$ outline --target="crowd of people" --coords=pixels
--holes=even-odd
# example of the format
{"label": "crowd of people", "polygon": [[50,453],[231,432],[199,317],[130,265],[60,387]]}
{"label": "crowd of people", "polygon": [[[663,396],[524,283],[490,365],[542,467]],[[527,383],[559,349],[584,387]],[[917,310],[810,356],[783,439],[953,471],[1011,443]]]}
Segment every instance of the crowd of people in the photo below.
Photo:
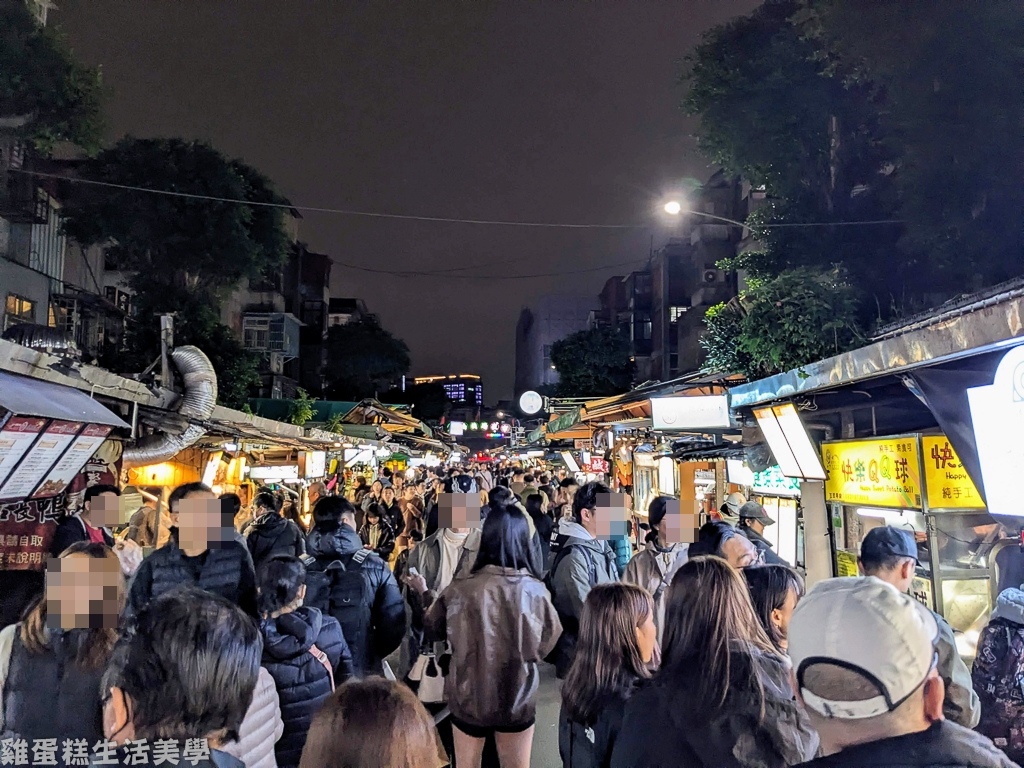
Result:
{"label": "crowd of people", "polygon": [[919,557],[913,535],[894,527],[876,527],[863,539],[859,576],[826,580],[806,593],[800,573],[780,559],[762,533],[772,522],[758,503],[732,496],[722,505],[727,517],[697,526],[673,498],[657,497],[641,531],[625,497],[601,483],[519,466],[500,472],[474,467],[355,477],[347,487],[312,487],[309,529],[270,488],[256,492],[249,508],[198,483],[183,484],[169,495],[169,540],[132,566],[108,529],[119,491],[110,485],[89,488],[84,512],[61,523],[44,589],[19,622],[0,631],[0,765],[157,765],[436,768],[446,765],[521,768],[531,765],[542,665],[551,663],[560,680],[559,752],[565,768],[856,766],[1013,766],[1024,748],[1020,661],[1024,645],[1024,591],[1001,596],[972,678],[946,621],[908,595]]}

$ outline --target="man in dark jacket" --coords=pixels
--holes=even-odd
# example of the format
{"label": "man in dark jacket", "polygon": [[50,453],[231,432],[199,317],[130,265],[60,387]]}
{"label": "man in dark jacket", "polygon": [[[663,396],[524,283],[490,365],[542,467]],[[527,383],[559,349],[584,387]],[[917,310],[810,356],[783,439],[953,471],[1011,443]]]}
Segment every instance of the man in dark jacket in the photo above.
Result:
{"label": "man in dark jacket", "polygon": [[943,718],[944,683],[936,667],[938,626],[932,613],[913,598],[875,577],[833,579],[821,582],[798,604],[789,626],[789,649],[799,696],[819,734],[823,756],[804,764],[815,768],[914,767],[1009,768],[1014,765],[989,739]]}
{"label": "man in dark jacket", "polygon": [[561,520],[556,539],[552,547],[553,557],[549,576],[553,601],[563,626],[563,632],[553,658],[559,678],[564,678],[573,657],[583,606],[591,589],[599,584],[614,582],[619,579],[615,552],[607,540],[610,535],[609,522],[601,519],[611,515],[611,510],[603,511],[601,505],[610,503],[610,488],[599,482],[589,482],[578,490],[573,501],[573,518]]}
{"label": "man in dark jacket", "polygon": [[[135,765],[186,764],[200,768],[245,768],[243,763],[218,749],[222,742],[236,740],[256,686],[260,668],[262,642],[256,624],[240,610],[223,599],[191,586],[154,599],[140,614],[134,632],[126,636],[116,648],[103,678],[105,743],[96,744],[90,765]],[[129,739],[145,748],[115,747]]]}
{"label": "man in dark jacket", "polygon": [[113,547],[114,541],[109,527],[119,524],[119,515],[120,491],[114,485],[98,484],[87,488],[84,497],[84,506],[81,512],[63,519],[58,525],[51,546],[51,555],[56,558],[66,549],[74,543],[91,541]]}
{"label": "man in dark jacket", "polygon": [[[912,532],[892,526],[880,526],[869,531],[862,542],[859,565],[863,575],[873,576],[893,586],[902,593],[908,593],[912,586],[918,562],[917,546]],[[953,631],[948,622],[937,613],[931,613],[939,629],[936,647],[938,655],[937,669],[945,687],[944,714],[946,719],[968,728],[976,727],[981,717],[980,700],[973,687],[971,673],[958,652]]]}
{"label": "man in dark jacket", "polygon": [[739,508],[739,523],[736,530],[754,544],[757,549],[764,564],[777,564],[790,565],[784,559],[774,552],[772,544],[764,538],[763,533],[766,527],[775,524],[774,520],[769,516],[761,504],[755,501],[748,501]]}
{"label": "man in dark jacket", "polygon": [[177,532],[167,544],[144,559],[135,577],[125,610],[125,617],[129,622],[153,599],[180,586],[193,585],[223,597],[253,617],[257,616],[255,575],[248,549],[233,539],[234,528],[231,515],[208,487],[200,483],[191,483],[179,487],[170,495],[169,505],[173,516],[177,516]]}
{"label": "man in dark jacket", "polygon": [[260,492],[254,500],[254,519],[246,537],[247,545],[256,569],[264,562],[276,555],[288,555],[300,558],[305,552],[304,536],[295,523],[282,517],[276,500],[273,495],[267,492]]}
{"label": "man in dark jacket", "polygon": [[405,634],[406,626],[405,607],[401,592],[386,562],[365,548],[356,531],[356,512],[352,504],[342,497],[328,496],[320,500],[313,512],[314,528],[307,538],[307,604],[318,608],[337,619],[352,653],[353,667],[357,675],[382,672],[382,660],[398,648]]}

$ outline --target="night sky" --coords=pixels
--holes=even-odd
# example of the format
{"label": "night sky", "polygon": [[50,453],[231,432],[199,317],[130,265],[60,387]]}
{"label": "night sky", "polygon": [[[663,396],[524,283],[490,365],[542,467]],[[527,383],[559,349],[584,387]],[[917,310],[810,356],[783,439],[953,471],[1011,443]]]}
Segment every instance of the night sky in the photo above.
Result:
{"label": "night sky", "polygon": [[[389,330],[407,340],[415,374],[470,372],[483,374],[487,402],[512,395],[515,324],[521,307],[550,292],[595,296],[606,278],[642,265],[651,243],[667,236],[656,203],[688,176],[705,180],[711,170],[691,139],[692,124],[679,110],[681,60],[707,28],[754,9],[757,0],[453,3],[145,0],[61,0],[50,21],[63,29],[81,61],[101,65],[108,94],[109,135],[168,136],[203,139],[261,169],[297,205],[459,218],[571,223],[650,224],[636,229],[541,229],[414,222],[307,213],[300,225],[300,238],[334,258],[333,295],[363,297]],[[422,278],[343,269],[337,261],[373,269],[432,271],[484,264],[473,269]],[[506,279],[632,262],[637,264],[573,275]]]}

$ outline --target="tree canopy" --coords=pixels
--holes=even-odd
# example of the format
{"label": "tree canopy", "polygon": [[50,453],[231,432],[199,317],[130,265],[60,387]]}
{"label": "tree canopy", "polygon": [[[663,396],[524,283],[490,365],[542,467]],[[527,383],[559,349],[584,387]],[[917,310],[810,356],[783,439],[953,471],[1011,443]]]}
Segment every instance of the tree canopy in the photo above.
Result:
{"label": "tree canopy", "polygon": [[66,232],[84,245],[105,244],[112,268],[128,272],[136,316],[127,333],[128,352],[104,362],[121,370],[141,370],[159,354],[160,340],[156,314],[175,312],[175,344],[195,344],[208,353],[218,372],[221,402],[237,406],[245,402],[250,387],[259,383],[257,356],[246,351],[220,319],[221,301],[245,278],[257,280],[280,269],[287,258],[290,240],[284,225],[282,209],[203,199],[209,197],[287,204],[259,172],[236,160],[230,160],[207,144],[176,139],[124,139],[82,165],[82,178],[121,185],[186,193],[205,197],[183,197],[83,185],[75,187],[64,208]]}
{"label": "tree canopy", "polygon": [[82,66],[72,56],[65,40],[55,29],[39,26],[24,0],[0,0],[0,118],[10,120],[20,135],[29,140],[39,149],[46,151],[57,141],[71,141],[92,152],[98,148],[103,129],[101,84],[98,70]]}
{"label": "tree canopy", "polygon": [[409,371],[411,361],[407,345],[383,328],[376,317],[370,316],[346,324],[333,326],[329,330],[327,340],[327,359],[326,372],[329,397],[333,399],[356,400],[375,396],[391,388],[394,383]]}
{"label": "tree canopy", "polygon": [[[867,4],[853,0],[768,0],[752,13],[710,30],[686,61],[684,110],[698,118],[698,141],[707,157],[765,191],[765,203],[747,219],[760,244],[724,265],[745,270],[757,287],[741,299],[748,312],[758,315],[757,302],[776,297],[777,288],[798,288],[792,278],[829,275],[839,268],[846,287],[837,304],[854,309],[844,330],[813,323],[813,311],[803,325],[822,334],[815,344],[804,338],[777,359],[791,361],[814,350],[835,349],[854,343],[861,329],[924,309],[950,297],[1019,275],[1024,248],[1024,189],[1017,181],[1024,164],[1024,92],[1006,86],[1024,76],[1024,7],[1008,0],[969,4],[954,0],[904,0]],[[774,329],[764,324],[738,323],[718,306],[708,320],[714,327],[707,342],[724,353],[733,348],[730,370],[761,369],[740,350],[775,348]],[[786,306],[818,306],[804,295]],[[731,340],[722,336],[730,328],[739,335]]]}
{"label": "tree canopy", "polygon": [[574,333],[552,345],[551,360],[559,375],[557,394],[562,397],[592,397],[611,396],[628,391],[631,387],[635,366],[632,360],[629,340],[621,333],[613,329],[600,327]]}

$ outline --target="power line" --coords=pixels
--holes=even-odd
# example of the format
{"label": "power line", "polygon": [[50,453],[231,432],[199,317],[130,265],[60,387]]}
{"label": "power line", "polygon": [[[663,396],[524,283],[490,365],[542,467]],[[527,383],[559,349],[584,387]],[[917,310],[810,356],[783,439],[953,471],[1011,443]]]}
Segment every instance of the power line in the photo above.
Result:
{"label": "power line", "polygon": [[[11,172],[81,184],[181,198],[310,212],[373,218],[489,226],[504,226],[534,228],[589,229],[609,229],[620,230],[649,228],[650,224],[624,224],[568,223],[477,219],[401,214],[359,210],[296,205],[288,203],[265,202],[173,191],[87,179],[21,169],[10,169]],[[684,215],[694,215],[721,221],[737,227],[757,230],[764,229],[807,227],[866,226],[901,224],[906,222],[897,219],[826,222],[796,222],[754,225],[698,211],[686,211]]]}
{"label": "power line", "polygon": [[427,271],[404,271],[364,267],[333,260],[334,265],[357,271],[379,274],[383,274],[394,277],[434,277],[448,279],[479,280],[497,281],[502,280],[519,280],[580,274],[607,270],[618,267],[634,265],[647,262],[647,258],[603,265],[582,269],[577,269],[553,272],[528,274],[488,275],[467,275],[445,274],[451,270]]}

